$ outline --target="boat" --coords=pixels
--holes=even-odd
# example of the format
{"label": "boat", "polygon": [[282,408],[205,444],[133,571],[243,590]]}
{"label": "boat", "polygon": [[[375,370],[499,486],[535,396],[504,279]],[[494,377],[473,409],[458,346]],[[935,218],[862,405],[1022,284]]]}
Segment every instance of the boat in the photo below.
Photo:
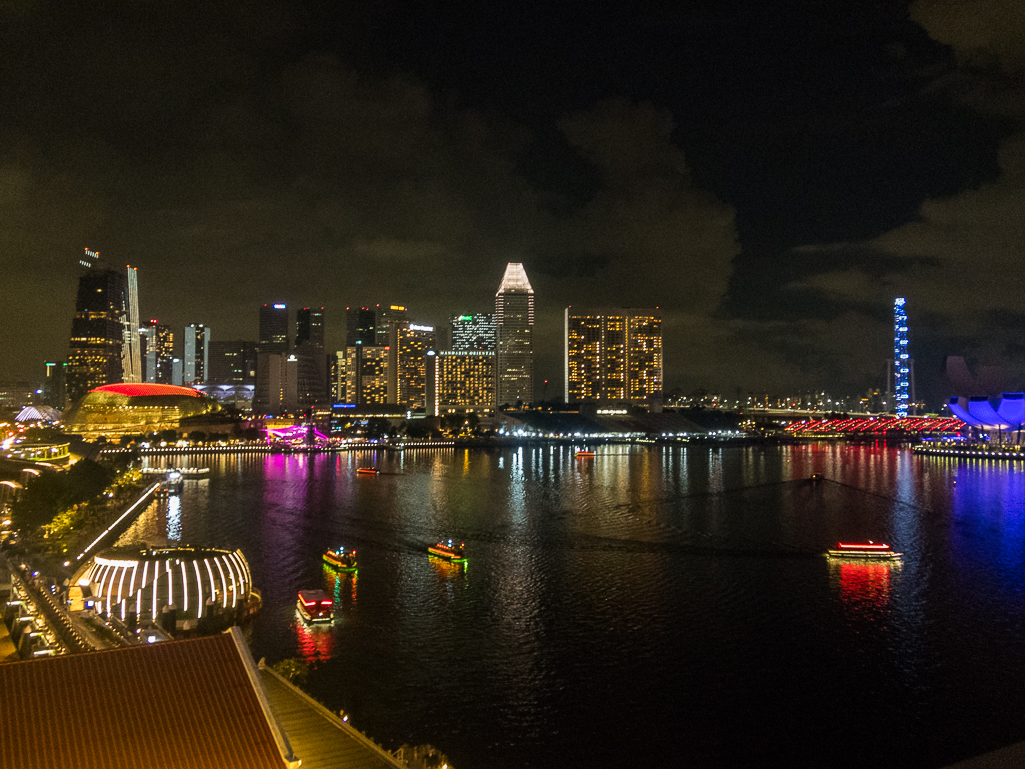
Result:
{"label": "boat", "polygon": [[322,557],[324,562],[333,568],[343,571],[356,571],[357,567],[356,550],[346,551],[340,547],[334,550],[330,549],[325,552]]}
{"label": "boat", "polygon": [[376,475],[380,472],[377,468],[373,467],[360,467],[355,471],[359,475]]}
{"label": "boat", "polygon": [[893,550],[890,545],[869,541],[865,543],[849,543],[839,542],[836,549],[827,550],[827,556],[831,558],[857,560],[869,559],[874,560],[899,560],[904,554]]}
{"label": "boat", "polygon": [[593,458],[595,455],[595,451],[582,450],[575,453],[575,457],[580,458]]}
{"label": "boat", "polygon": [[449,539],[435,544],[428,547],[428,552],[433,555],[454,562],[462,562],[466,560],[463,552],[464,542],[457,546],[454,545],[453,540]]}
{"label": "boat", "polygon": [[304,620],[311,623],[324,622],[329,622],[332,618],[333,599],[321,590],[301,590],[298,592],[297,609]]}

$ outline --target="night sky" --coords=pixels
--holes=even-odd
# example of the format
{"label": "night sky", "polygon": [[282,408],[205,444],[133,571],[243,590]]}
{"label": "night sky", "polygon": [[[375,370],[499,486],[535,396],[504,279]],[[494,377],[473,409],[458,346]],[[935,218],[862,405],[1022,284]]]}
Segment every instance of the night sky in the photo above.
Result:
{"label": "night sky", "polygon": [[43,360],[65,358],[81,250],[89,245],[114,264],[139,267],[141,316],[173,324],[206,323],[215,339],[256,339],[258,305],[326,306],[329,350],[342,341],[346,305],[401,302],[422,322],[442,323],[449,314],[490,310],[506,261],[523,261],[537,294],[537,377],[551,379],[548,396],[561,392],[561,317],[565,305],[661,306],[665,316],[665,389],[784,392],[824,388],[841,395],[883,385],[892,336],[892,297],[906,294],[920,396],[945,397],[939,366],[946,353],[1025,372],[1025,10],[1018,0],[955,0],[808,2],[601,3],[259,2],[50,2],[10,0],[0,3],[0,254],[4,303],[0,343],[0,379],[41,378]]}

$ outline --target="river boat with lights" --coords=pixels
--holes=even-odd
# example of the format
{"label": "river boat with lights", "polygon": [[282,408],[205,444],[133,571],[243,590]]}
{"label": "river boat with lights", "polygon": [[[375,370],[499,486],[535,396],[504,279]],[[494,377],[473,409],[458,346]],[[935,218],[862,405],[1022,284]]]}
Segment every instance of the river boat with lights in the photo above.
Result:
{"label": "river boat with lights", "polygon": [[890,561],[898,561],[904,553],[895,552],[890,545],[869,541],[865,543],[849,543],[839,542],[836,549],[827,550],[827,557],[834,559],[857,560]]}
{"label": "river boat with lights", "polygon": [[442,558],[451,562],[465,562],[464,549],[464,543],[460,543],[457,547],[451,539],[450,539],[446,541],[442,541],[428,547],[428,552],[432,555]]}
{"label": "river boat with lights", "polygon": [[336,549],[328,549],[322,556],[324,563],[333,568],[340,571],[357,571],[357,565],[356,550],[346,551],[340,547]]}
{"label": "river boat with lights", "polygon": [[595,457],[595,452],[586,450],[576,451],[575,456],[577,458],[591,458]]}
{"label": "river boat with lights", "polygon": [[361,467],[357,468],[356,473],[359,475],[376,475],[380,472],[376,467]]}
{"label": "river boat with lights", "polygon": [[297,608],[300,615],[306,622],[313,623],[330,622],[332,618],[333,599],[321,590],[300,590],[298,593]]}

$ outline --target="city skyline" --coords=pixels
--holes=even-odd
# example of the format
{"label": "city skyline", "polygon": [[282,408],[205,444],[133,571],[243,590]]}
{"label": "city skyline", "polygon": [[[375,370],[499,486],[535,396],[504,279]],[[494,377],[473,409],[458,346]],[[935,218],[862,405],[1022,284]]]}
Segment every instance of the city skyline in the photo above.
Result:
{"label": "city skyline", "polygon": [[[425,11],[386,5],[360,10],[245,0],[228,8],[81,7],[56,16],[30,5],[5,17],[0,78],[8,95],[0,171],[3,187],[0,254],[13,298],[0,334],[0,370],[7,379],[41,378],[42,361],[63,358],[74,291],[66,260],[85,243],[139,270],[140,310],[178,330],[200,318],[222,339],[248,338],[249,308],[270,301],[325,307],[331,319],[356,302],[397,301],[436,326],[451,313],[488,311],[487,288],[506,261],[524,263],[538,296],[535,349],[538,379],[561,379],[561,314],[566,305],[657,306],[663,310],[666,389],[859,392],[885,383],[893,296],[909,298],[918,389],[937,402],[940,360],[949,353],[1025,371],[1025,308],[1012,276],[1025,243],[1023,178],[1022,19],[994,0],[964,8],[937,0],[890,4],[785,2],[757,8],[724,1],[663,11],[552,7],[521,14],[491,9]],[[341,350],[337,323],[325,347]]]}

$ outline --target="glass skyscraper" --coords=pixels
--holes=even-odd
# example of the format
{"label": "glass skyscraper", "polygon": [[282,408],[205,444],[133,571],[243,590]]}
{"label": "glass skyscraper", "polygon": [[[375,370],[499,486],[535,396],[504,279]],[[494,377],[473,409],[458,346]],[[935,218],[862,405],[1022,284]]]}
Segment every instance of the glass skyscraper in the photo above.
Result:
{"label": "glass skyscraper", "polygon": [[528,405],[533,401],[533,354],[532,339],[534,320],[534,292],[521,263],[508,263],[504,276],[496,296],[496,406],[515,406],[519,400]]}
{"label": "glass skyscraper", "polygon": [[85,249],[85,255],[78,261],[87,270],[79,279],[75,313],[72,323],[66,372],[67,394],[69,400],[75,401],[95,387],[124,381],[127,312],[126,291],[126,273],[111,268],[100,261],[99,252]]}

